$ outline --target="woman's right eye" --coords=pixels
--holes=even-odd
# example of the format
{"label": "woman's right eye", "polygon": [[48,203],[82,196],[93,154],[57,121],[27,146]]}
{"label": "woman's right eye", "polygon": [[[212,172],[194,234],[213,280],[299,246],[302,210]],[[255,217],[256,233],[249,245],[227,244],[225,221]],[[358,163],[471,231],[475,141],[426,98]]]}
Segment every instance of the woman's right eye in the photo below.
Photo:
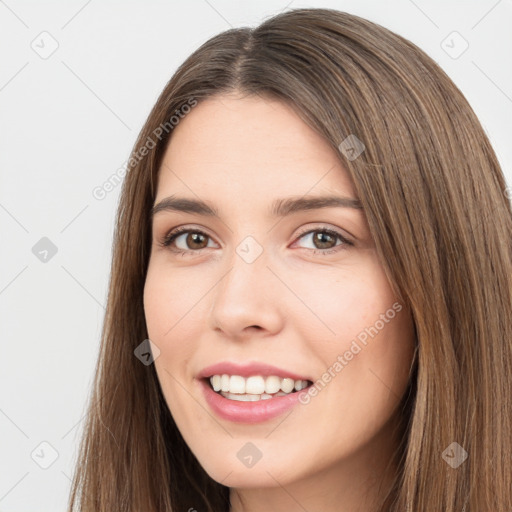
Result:
{"label": "woman's right eye", "polygon": [[[207,241],[204,245],[205,240],[212,239],[209,235],[198,229],[182,228],[177,228],[165,236],[161,243],[162,247],[169,247],[172,251],[184,254],[188,252],[197,252],[202,249],[207,247]],[[185,247],[180,247],[178,243],[184,243]],[[183,241],[179,239],[183,237]]]}

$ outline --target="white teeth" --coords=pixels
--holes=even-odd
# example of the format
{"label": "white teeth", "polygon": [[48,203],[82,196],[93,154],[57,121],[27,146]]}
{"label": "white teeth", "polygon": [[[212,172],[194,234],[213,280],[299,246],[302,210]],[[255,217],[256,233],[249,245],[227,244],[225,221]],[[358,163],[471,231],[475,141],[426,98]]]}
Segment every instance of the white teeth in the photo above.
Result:
{"label": "white teeth", "polygon": [[253,394],[258,395],[265,393],[265,379],[261,376],[250,376],[245,382],[245,393]]}
{"label": "white teeth", "polygon": [[229,391],[230,379],[228,375],[225,374],[221,376],[221,390],[225,392]]}
{"label": "white teeth", "polygon": [[270,376],[266,377],[255,375],[247,378],[237,375],[231,375],[224,374],[220,375],[214,375],[210,378],[210,382],[214,391],[224,394],[235,394],[238,396],[256,396],[265,399],[271,398],[271,395],[281,396],[278,393],[288,394],[294,391],[299,391],[307,387],[309,381],[303,380],[294,380],[290,378],[281,378],[277,376]]}
{"label": "white teeth", "polygon": [[[232,400],[239,401],[254,401],[265,400],[273,398],[272,395],[266,394],[260,394],[262,395],[254,394],[240,394],[224,392],[219,393],[224,397]],[[285,396],[288,394],[283,392],[278,392],[278,393],[273,396],[277,396]]]}
{"label": "white teeth", "polygon": [[289,378],[284,378],[281,385],[282,392],[289,393],[293,391],[294,389],[294,384],[295,384],[294,380]]}
{"label": "white teeth", "polygon": [[296,391],[299,391],[304,388],[307,387],[307,381],[296,380],[294,384],[294,387]]}
{"label": "white teeth", "polygon": [[230,375],[229,386],[229,392],[232,393],[243,394],[246,392],[245,387],[245,380],[243,377],[236,375],[232,375],[231,377]]}
{"label": "white teeth", "polygon": [[220,375],[214,375],[210,380],[213,388],[216,392],[220,391],[222,386],[221,383],[222,379]]}
{"label": "white teeth", "polygon": [[265,392],[269,394],[277,393],[280,390],[281,386],[281,381],[283,380],[276,376],[270,376],[266,378],[265,383]]}

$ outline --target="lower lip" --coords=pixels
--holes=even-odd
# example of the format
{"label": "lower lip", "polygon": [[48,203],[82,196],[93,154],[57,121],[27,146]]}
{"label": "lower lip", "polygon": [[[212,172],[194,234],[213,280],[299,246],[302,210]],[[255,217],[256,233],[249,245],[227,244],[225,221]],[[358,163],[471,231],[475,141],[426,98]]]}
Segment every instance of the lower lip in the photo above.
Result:
{"label": "lower lip", "polygon": [[266,421],[281,415],[298,404],[301,393],[306,394],[307,389],[282,396],[251,402],[230,400],[224,397],[212,389],[206,381],[200,380],[205,398],[211,409],[220,417],[230,421],[242,423],[258,423]]}

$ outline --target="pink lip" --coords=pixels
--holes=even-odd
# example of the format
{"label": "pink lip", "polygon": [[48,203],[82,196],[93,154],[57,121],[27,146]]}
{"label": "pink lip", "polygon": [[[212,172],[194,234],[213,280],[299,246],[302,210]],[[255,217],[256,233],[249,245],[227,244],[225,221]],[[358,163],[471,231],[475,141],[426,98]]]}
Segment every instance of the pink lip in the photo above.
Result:
{"label": "pink lip", "polygon": [[270,399],[251,402],[236,401],[225,398],[210,387],[207,380],[201,378],[200,382],[205,398],[211,409],[220,417],[230,421],[244,423],[257,423],[269,420],[282,414],[298,404],[301,393],[307,393],[308,388],[284,396],[276,397]]}
{"label": "pink lip", "polygon": [[233,375],[237,375],[247,377],[255,375],[266,376],[277,376],[283,378],[290,378],[294,380],[305,380],[314,381],[311,377],[299,375],[283,369],[270,365],[256,362],[252,362],[248,364],[242,365],[226,361],[227,362],[221,362],[207,367],[202,370],[196,378],[201,379],[208,378],[214,375],[220,375],[224,374]]}

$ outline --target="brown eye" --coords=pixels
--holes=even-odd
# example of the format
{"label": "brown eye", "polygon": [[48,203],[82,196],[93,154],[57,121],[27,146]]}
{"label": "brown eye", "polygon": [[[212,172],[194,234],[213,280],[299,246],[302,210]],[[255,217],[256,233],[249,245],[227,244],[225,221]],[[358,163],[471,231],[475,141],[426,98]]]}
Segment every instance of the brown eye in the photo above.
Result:
{"label": "brown eye", "polygon": [[[200,233],[195,232],[191,232],[186,236],[185,241],[185,245],[193,249],[199,249],[203,248],[207,246],[207,236]],[[206,240],[206,245],[205,243]]]}
{"label": "brown eye", "polygon": [[[198,251],[207,247],[208,245],[209,235],[201,231],[183,228],[180,228],[168,234],[161,243],[165,247],[170,247],[172,250],[177,252]],[[184,247],[178,244],[184,244]]]}
{"label": "brown eye", "polygon": [[[325,249],[334,247],[336,244],[336,237],[328,233],[321,231],[323,232],[316,232],[312,238],[315,246],[320,249]],[[330,244],[334,243],[334,245]]]}
{"label": "brown eye", "polygon": [[[302,234],[298,240],[310,238],[313,248],[309,249],[316,253],[328,254],[336,252],[339,250],[345,249],[349,246],[353,246],[353,243],[348,240],[340,233],[334,230],[326,228],[319,228],[310,230]],[[340,239],[340,243],[336,242]]]}

